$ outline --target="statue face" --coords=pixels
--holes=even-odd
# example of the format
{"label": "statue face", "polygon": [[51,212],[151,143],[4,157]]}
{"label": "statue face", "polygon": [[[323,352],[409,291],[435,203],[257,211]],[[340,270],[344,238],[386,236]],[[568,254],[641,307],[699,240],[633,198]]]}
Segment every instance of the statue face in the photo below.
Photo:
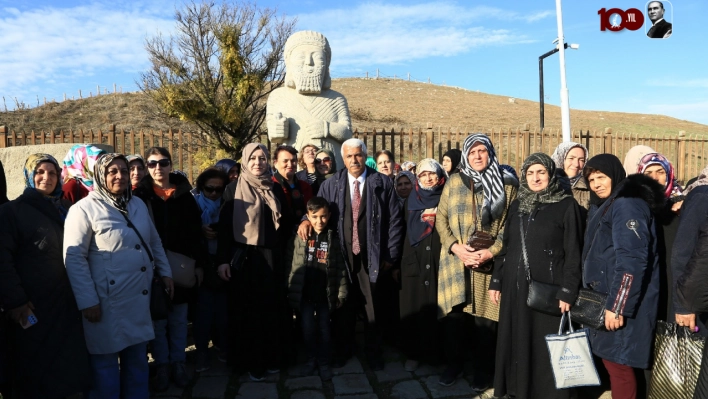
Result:
{"label": "statue face", "polygon": [[290,55],[288,65],[287,63],[288,72],[292,74],[298,92],[302,94],[317,94],[321,93],[324,80],[326,64],[326,55],[324,49],[313,45],[302,45],[295,48]]}

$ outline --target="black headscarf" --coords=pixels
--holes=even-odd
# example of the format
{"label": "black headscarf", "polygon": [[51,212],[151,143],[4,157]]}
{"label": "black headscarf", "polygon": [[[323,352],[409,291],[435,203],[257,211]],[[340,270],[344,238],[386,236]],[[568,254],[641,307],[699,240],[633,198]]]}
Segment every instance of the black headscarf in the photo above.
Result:
{"label": "black headscarf", "polygon": [[[615,155],[609,154],[599,154],[588,160],[582,173],[587,181],[591,170],[599,171],[608,176],[611,180],[612,193],[626,177],[626,173],[623,164]],[[602,205],[606,199],[602,199],[597,196],[591,188],[590,193],[590,204],[598,206]]]}
{"label": "black headscarf", "polygon": [[448,173],[451,175],[460,172],[458,168],[461,160],[462,154],[461,150],[457,149],[451,149],[443,155],[443,159],[446,156],[450,158],[452,163],[452,167],[450,172]]}
{"label": "black headscarf", "polygon": [[[522,214],[530,214],[537,205],[555,203],[572,196],[568,191],[563,188],[559,181],[559,177],[556,172],[556,166],[553,160],[547,155],[543,153],[533,153],[524,162],[522,168],[520,185],[517,197],[519,201],[519,212]],[[528,169],[534,164],[540,164],[545,168],[549,176],[549,182],[547,187],[540,191],[534,192],[529,188],[526,176]]]}
{"label": "black headscarf", "polygon": [[0,205],[1,205],[9,201],[7,195],[7,187],[6,178],[3,165],[1,161],[0,164]]}
{"label": "black headscarf", "polygon": [[408,198],[407,211],[407,233],[411,246],[415,247],[422,241],[432,233],[435,227],[437,208],[446,179],[446,173],[441,165],[435,159],[427,158],[420,161],[418,165],[417,173],[421,174],[424,172],[434,172],[438,177],[438,182],[435,186],[426,188],[421,186],[417,178],[413,182],[414,186],[412,191]]}

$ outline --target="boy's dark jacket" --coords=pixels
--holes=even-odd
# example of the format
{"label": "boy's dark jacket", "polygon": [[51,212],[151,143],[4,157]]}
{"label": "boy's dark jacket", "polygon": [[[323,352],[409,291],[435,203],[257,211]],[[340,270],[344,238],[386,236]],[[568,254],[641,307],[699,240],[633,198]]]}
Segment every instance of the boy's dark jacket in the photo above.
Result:
{"label": "boy's dark jacket", "polygon": [[[342,302],[346,299],[348,293],[347,288],[347,272],[345,263],[338,236],[332,229],[327,229],[328,255],[326,268],[327,272],[327,293],[328,303],[331,310],[336,309],[338,300]],[[286,251],[286,271],[288,278],[288,297],[291,307],[296,310],[300,309],[302,294],[305,284],[305,278],[307,266],[306,258],[307,254],[307,242],[303,240],[296,235],[288,243]]]}

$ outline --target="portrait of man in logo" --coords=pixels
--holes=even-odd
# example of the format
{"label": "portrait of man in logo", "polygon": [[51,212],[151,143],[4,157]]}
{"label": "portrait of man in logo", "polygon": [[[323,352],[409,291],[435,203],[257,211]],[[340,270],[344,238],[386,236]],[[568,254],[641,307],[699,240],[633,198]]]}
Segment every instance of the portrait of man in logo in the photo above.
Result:
{"label": "portrait of man in logo", "polygon": [[647,6],[647,12],[649,19],[652,23],[652,25],[647,32],[647,37],[655,39],[662,39],[670,37],[672,33],[672,23],[668,22],[664,19],[665,10],[663,2],[659,1],[650,1]]}

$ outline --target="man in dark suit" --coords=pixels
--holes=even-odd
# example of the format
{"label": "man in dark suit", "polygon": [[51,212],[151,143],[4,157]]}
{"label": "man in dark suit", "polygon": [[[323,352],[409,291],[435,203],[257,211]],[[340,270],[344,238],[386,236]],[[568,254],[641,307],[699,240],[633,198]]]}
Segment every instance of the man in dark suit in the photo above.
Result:
{"label": "man in dark suit", "polygon": [[[386,306],[376,285],[381,273],[390,271],[400,256],[404,232],[402,212],[391,179],[375,170],[365,166],[367,151],[365,144],[357,139],[349,139],[342,144],[342,157],[346,167],[322,183],[318,195],[330,202],[330,227],[340,232],[340,242],[348,269],[350,282],[349,296],[343,306],[332,314],[335,349],[333,367],[342,366],[353,353],[356,318],[358,313],[365,314],[365,334],[366,354],[372,370],[382,370],[381,346],[382,336],[380,315],[382,307]],[[303,221],[298,232],[301,237],[306,237],[310,226],[309,221]]]}
{"label": "man in dark suit", "polygon": [[649,18],[652,22],[652,26],[647,33],[648,38],[668,38],[672,32],[672,24],[664,20],[663,18],[665,10],[662,2],[658,1],[653,1],[648,4],[648,9],[647,11]]}

